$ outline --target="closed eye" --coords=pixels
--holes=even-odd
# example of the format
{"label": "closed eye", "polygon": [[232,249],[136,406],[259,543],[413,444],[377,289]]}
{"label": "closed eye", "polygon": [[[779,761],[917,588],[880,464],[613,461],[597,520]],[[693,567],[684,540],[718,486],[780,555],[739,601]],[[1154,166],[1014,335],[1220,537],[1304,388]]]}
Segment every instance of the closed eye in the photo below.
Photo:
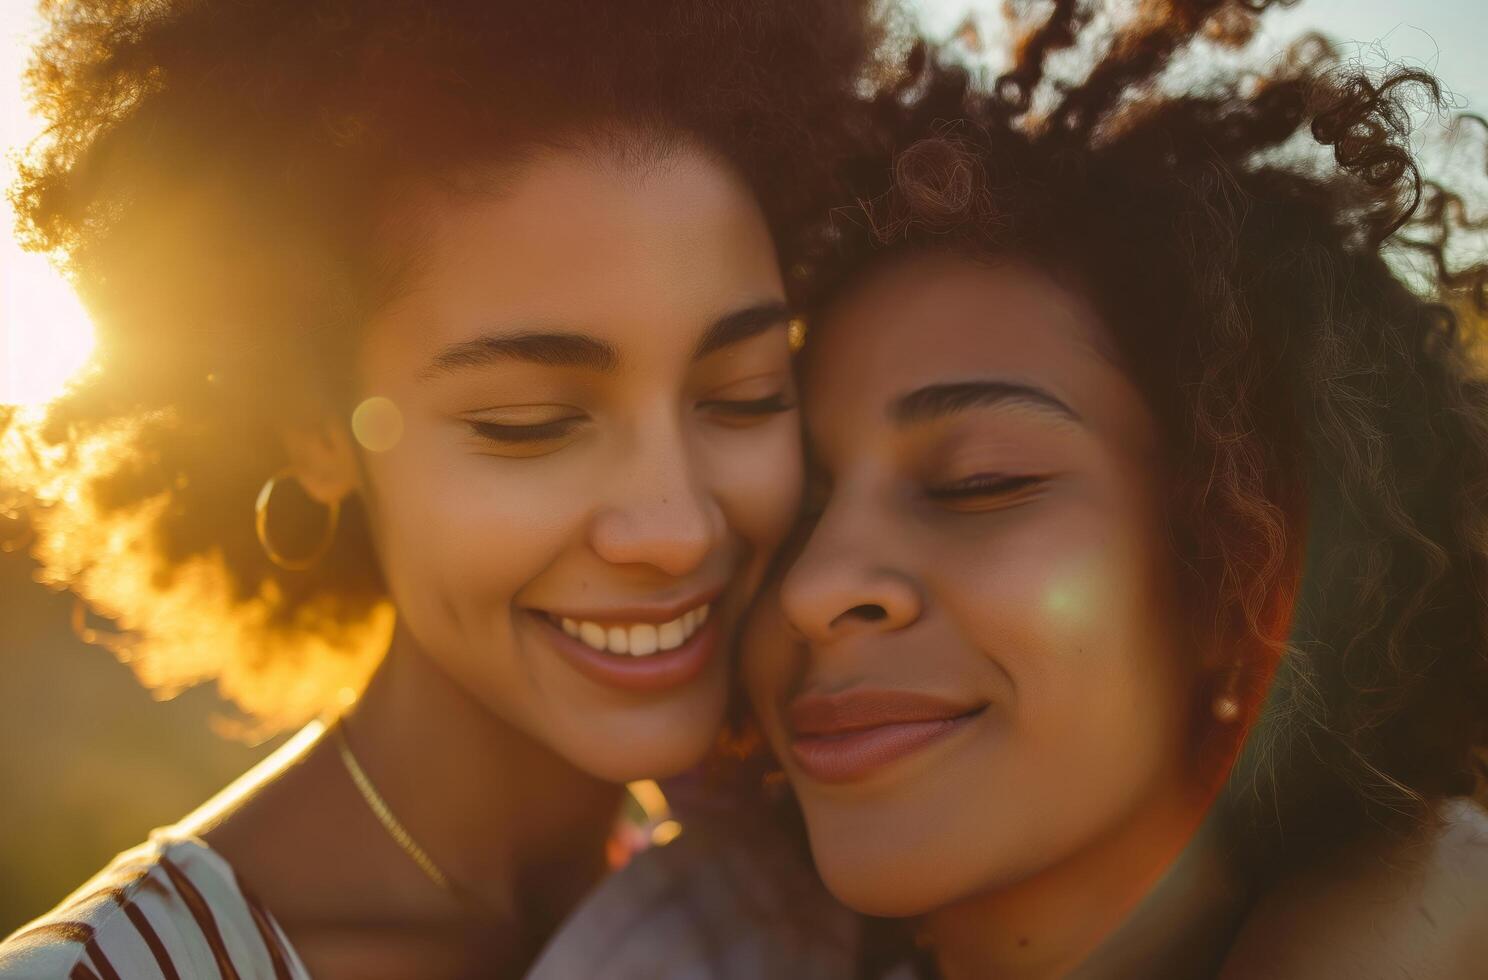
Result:
{"label": "closed eye", "polygon": [[700,402],[700,407],[716,413],[746,418],[753,418],[786,412],[794,408],[795,404],[783,390],[758,399],[742,400],[723,400],[719,399]]}
{"label": "closed eye", "polygon": [[536,442],[566,437],[583,421],[583,417],[576,416],[542,423],[517,425],[466,419],[467,424],[476,435],[492,441],[509,443]]}
{"label": "closed eye", "polygon": [[948,484],[930,488],[925,492],[930,499],[939,502],[960,502],[1014,498],[1039,488],[1047,482],[1047,477],[1032,475],[980,474]]}

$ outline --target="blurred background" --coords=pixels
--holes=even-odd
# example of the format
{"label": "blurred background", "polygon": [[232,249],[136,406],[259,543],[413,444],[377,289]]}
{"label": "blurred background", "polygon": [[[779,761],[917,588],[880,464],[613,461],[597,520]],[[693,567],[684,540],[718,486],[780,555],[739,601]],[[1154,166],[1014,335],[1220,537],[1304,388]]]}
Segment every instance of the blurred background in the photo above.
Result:
{"label": "blurred background", "polygon": [[[213,722],[227,714],[208,689],[196,689],[168,702],[156,702],[109,653],[76,638],[73,599],[36,584],[20,528],[0,515],[0,937],[48,908],[116,853],[189,811],[278,743],[248,745],[217,735]],[[1288,41],[1307,31],[1319,30],[1341,44],[1346,56],[1372,66],[1401,61],[1427,68],[1442,77],[1458,110],[1488,111],[1488,4],[1481,0],[1304,0],[1268,16],[1257,44],[1263,51],[1280,51]],[[23,254],[10,235],[13,219],[6,202],[0,213],[0,405],[44,406],[89,359],[92,330],[65,283],[42,256]],[[39,21],[33,0],[0,0],[0,144],[8,186],[16,152],[40,132],[24,100],[20,76]],[[920,0],[908,4],[932,37],[957,34],[970,16],[986,38],[996,37],[1001,0]]]}

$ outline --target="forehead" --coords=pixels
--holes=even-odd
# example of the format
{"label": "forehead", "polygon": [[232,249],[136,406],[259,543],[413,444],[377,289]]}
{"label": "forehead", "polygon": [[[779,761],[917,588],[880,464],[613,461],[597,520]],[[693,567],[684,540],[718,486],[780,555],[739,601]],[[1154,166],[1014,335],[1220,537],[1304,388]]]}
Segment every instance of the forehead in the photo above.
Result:
{"label": "forehead", "polygon": [[808,422],[837,428],[888,425],[887,408],[896,398],[924,386],[966,381],[993,380],[1038,386],[1068,404],[1090,424],[1140,422],[1128,416],[1146,413],[1134,388],[1115,360],[1113,343],[1101,319],[1078,292],[1031,265],[1016,261],[981,262],[955,256],[922,254],[905,257],[872,272],[830,309],[809,340],[805,375]]}
{"label": "forehead", "polygon": [[385,333],[390,322],[398,344],[432,348],[509,320],[531,326],[554,325],[632,341],[665,332],[666,325],[682,321],[694,329],[698,318],[780,291],[778,267],[767,226],[754,197],[741,178],[707,152],[681,140],[654,154],[608,154],[601,148],[546,150],[462,188],[427,187],[409,193],[388,222],[388,250],[410,257],[405,288],[373,326]]}

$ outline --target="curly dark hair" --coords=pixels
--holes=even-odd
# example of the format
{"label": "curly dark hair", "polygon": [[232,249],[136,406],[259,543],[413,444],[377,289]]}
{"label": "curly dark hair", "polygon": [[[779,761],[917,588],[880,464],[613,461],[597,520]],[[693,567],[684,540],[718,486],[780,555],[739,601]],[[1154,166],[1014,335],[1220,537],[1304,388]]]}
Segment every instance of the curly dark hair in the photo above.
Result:
{"label": "curly dark hair", "polygon": [[11,191],[27,245],[59,255],[95,319],[101,370],[51,407],[43,423],[22,426],[15,410],[0,418],[0,471],[36,532],[34,551],[49,581],[71,588],[122,631],[104,636],[163,694],[206,679],[268,726],[291,724],[325,706],[326,689],[356,684],[376,655],[391,618],[364,521],[353,504],[330,555],[312,572],[284,572],[263,556],[252,530],[253,494],[286,459],[276,433],[285,420],[338,395],[356,325],[398,288],[411,256],[387,244],[417,235],[387,224],[401,193],[417,182],[450,182],[576,133],[600,133],[647,153],[680,138],[695,141],[744,175],[788,255],[790,234],[821,199],[841,107],[850,102],[880,36],[864,0],[640,0],[626,3],[385,0],[51,0],[43,5],[50,24],[29,70],[34,99],[49,124]]}
{"label": "curly dark hair", "polygon": [[[1454,236],[1483,230],[1461,196],[1423,177],[1409,146],[1411,107],[1439,103],[1438,82],[1418,69],[1371,74],[1342,64],[1325,40],[1309,36],[1259,74],[1227,66],[1171,95],[1158,77],[1185,54],[1247,40],[1264,1],[1169,0],[1099,39],[1089,72],[1077,80],[1049,78],[1051,54],[1093,40],[1092,3],[1056,0],[1051,16],[1020,40],[1011,69],[986,87],[947,50],[916,46],[899,78],[868,104],[870,141],[847,168],[854,195],[820,232],[809,270],[818,312],[876,268],[906,253],[933,251],[986,260],[1015,255],[1078,285],[1104,316],[1132,378],[1151,404],[1173,458],[1172,539],[1189,590],[1196,646],[1227,652],[1244,682],[1241,725],[1216,725],[1208,709],[1214,687],[1196,704],[1205,774],[1231,782],[1222,802],[1259,882],[1365,830],[1419,828],[1441,799],[1482,791],[1488,728],[1488,388],[1473,358],[1474,332],[1488,314],[1488,265],[1450,263]],[[1480,133],[1483,119],[1467,118],[1460,131]]]}

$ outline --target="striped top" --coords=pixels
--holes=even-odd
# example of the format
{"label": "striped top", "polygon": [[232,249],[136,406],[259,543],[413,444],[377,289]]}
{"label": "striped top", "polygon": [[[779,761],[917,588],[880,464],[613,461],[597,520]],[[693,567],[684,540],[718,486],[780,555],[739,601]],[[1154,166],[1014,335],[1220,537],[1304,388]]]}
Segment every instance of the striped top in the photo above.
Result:
{"label": "striped top", "polygon": [[165,830],[154,833],[148,842],[123,853],[48,914],[21,928],[0,946],[0,979],[9,980],[168,980],[217,977],[227,980],[310,980],[307,972],[272,916],[243,887],[229,863],[199,840]]}
{"label": "striped top", "polygon": [[[529,980],[643,980],[735,980],[787,976],[801,980],[845,980],[852,976],[859,920],[832,901],[809,868],[798,860],[691,830],[672,843],[640,854],[623,870],[602,881],[545,947],[527,976]],[[153,834],[147,843],[126,852],[52,911],[0,943],[0,980],[167,980],[220,977],[227,980],[309,980],[309,974],[271,914],[251,896],[226,860],[197,838],[169,827]]]}

